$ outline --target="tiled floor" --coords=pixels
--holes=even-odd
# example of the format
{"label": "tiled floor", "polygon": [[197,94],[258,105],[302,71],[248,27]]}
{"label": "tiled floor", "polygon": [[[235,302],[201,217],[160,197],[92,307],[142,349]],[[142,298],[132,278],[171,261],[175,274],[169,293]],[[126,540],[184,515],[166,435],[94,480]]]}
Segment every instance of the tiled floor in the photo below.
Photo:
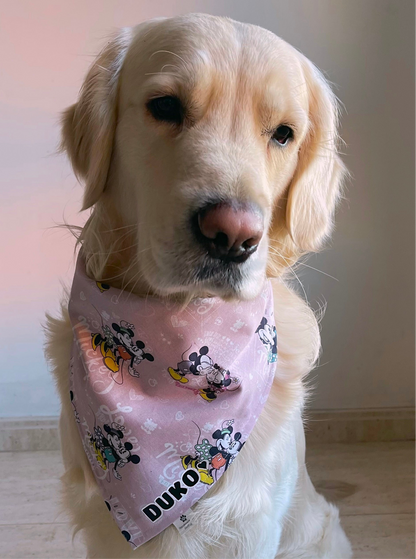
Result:
{"label": "tiled floor", "polygon": [[[403,559],[414,558],[414,443],[398,443],[336,444],[310,446],[308,452],[308,463],[311,476],[320,492],[339,505],[345,529],[353,544],[356,559]],[[0,453],[0,559],[47,558],[59,559],[84,557],[83,546],[76,537],[73,546],[69,529],[64,517],[58,515],[58,478],[62,470],[59,452],[53,451],[38,452]]]}

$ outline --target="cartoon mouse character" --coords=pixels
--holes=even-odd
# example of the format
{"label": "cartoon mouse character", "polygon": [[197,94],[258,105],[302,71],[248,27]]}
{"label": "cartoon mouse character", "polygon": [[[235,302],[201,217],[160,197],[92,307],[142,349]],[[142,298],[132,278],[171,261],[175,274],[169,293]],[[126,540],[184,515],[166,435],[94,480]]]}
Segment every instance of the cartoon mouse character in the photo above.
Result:
{"label": "cartoon mouse character", "polygon": [[200,482],[210,485],[214,482],[213,471],[218,478],[218,471],[225,466],[225,471],[234,460],[245,443],[241,441],[241,433],[237,432],[232,436],[234,420],[227,420],[223,422],[221,429],[217,429],[211,436],[215,442],[212,445],[209,440],[205,438],[201,439],[202,432],[198,425],[195,423],[199,431],[198,443],[194,445],[195,451],[194,455],[181,456],[181,462],[184,469],[192,468],[197,470],[200,476]]}
{"label": "cartoon mouse character", "polygon": [[191,367],[191,372],[196,375],[204,375],[208,384],[208,388],[202,389],[199,392],[202,398],[208,401],[214,401],[217,397],[217,393],[222,392],[230,386],[232,382],[238,383],[239,379],[231,377],[230,372],[214,362],[208,354],[209,349],[206,345],[200,348],[199,353],[193,352],[188,358],[194,363]]}
{"label": "cartoon mouse character", "polygon": [[116,468],[123,468],[129,461],[137,465],[140,461],[140,457],[137,455],[132,455],[131,452],[133,445],[129,442],[123,442],[123,427],[114,423],[110,425],[104,423],[104,430],[108,436],[101,434],[95,441],[97,446],[101,451],[101,453],[106,464],[114,464],[113,470],[113,474],[116,479],[121,481],[122,477]]}
{"label": "cartoon mouse character", "polygon": [[208,354],[209,350],[208,346],[202,346],[198,352],[192,352],[189,356],[188,360],[184,359],[182,353],[182,361],[178,363],[176,370],[169,366],[168,371],[173,379],[184,384],[189,382],[186,375],[205,376],[208,387],[198,391],[202,398],[208,401],[214,401],[217,397],[217,393],[222,392],[226,389],[233,383],[239,383],[239,379],[231,376],[230,372],[214,362]]}
{"label": "cartoon mouse character", "polygon": [[181,460],[182,466],[185,470],[189,468],[196,469],[198,472],[200,477],[200,481],[205,484],[210,485],[214,483],[214,479],[209,471],[211,459],[210,450],[212,446],[208,439],[204,438],[201,440],[202,433],[200,428],[197,423],[193,422],[199,432],[198,440],[194,447],[195,451],[194,455],[189,455],[181,456]]}
{"label": "cartoon mouse character", "polygon": [[216,440],[216,446],[212,446],[209,451],[211,456],[211,462],[212,470],[218,470],[225,466],[225,470],[227,470],[228,466],[233,462],[245,443],[241,441],[241,433],[237,432],[232,437],[233,429],[231,422],[226,422],[227,424],[221,429],[216,430],[211,436]]}
{"label": "cartoon mouse character", "polygon": [[134,326],[125,321],[121,321],[120,325],[116,323],[111,324],[113,329],[117,335],[112,337],[117,349],[117,355],[114,361],[115,361],[116,372],[119,369],[120,361],[125,362],[123,361],[129,362],[128,370],[131,376],[139,377],[139,373],[134,366],[140,364],[143,360],[154,361],[154,358],[152,354],[144,352],[145,344],[141,340],[133,341],[134,331]]}
{"label": "cartoon mouse character", "polygon": [[201,483],[208,485],[214,484],[214,479],[209,472],[208,467],[209,469],[210,460],[205,459],[201,459],[201,456],[194,457],[191,455],[187,455],[181,457],[182,466],[185,470],[189,468],[196,469],[199,474]]}
{"label": "cartoon mouse character", "polygon": [[94,351],[99,347],[104,363],[108,368],[114,372],[118,371],[118,367],[116,361],[116,346],[114,342],[114,336],[109,326],[103,324],[102,332],[96,333],[91,334],[92,338],[92,347]]}
{"label": "cartoon mouse character", "polygon": [[169,373],[172,378],[177,381],[184,384],[188,382],[186,375],[193,374],[194,362],[190,359],[184,359],[184,355],[187,350],[182,353],[181,361],[177,363],[177,368],[175,369],[171,367],[167,368]]}
{"label": "cartoon mouse character", "polygon": [[268,324],[267,319],[263,317],[260,324],[256,330],[256,333],[258,333],[260,339],[266,348],[268,352],[268,363],[276,362],[277,358],[277,334],[275,326]]}

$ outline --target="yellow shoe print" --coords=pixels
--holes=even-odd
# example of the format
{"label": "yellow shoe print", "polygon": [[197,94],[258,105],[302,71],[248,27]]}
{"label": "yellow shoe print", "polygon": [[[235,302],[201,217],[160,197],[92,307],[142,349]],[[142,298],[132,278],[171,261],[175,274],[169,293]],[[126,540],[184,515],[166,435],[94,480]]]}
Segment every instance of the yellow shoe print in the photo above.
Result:
{"label": "yellow shoe print", "polygon": [[182,456],[181,459],[182,465],[184,470],[185,470],[189,467],[190,459],[191,457],[188,455],[184,456]]}
{"label": "yellow shoe print", "polygon": [[97,334],[92,334],[92,347],[94,351],[101,342],[102,340],[101,334],[99,333],[95,333]]}
{"label": "yellow shoe print", "polygon": [[105,461],[100,450],[96,447],[96,443],[92,443],[94,444],[92,445],[96,456],[97,461],[103,470],[106,470],[107,468]]}
{"label": "yellow shoe print", "polygon": [[199,392],[200,396],[207,401],[211,402],[212,401],[216,399],[216,395],[212,392],[207,392],[203,389],[202,388]]}
{"label": "yellow shoe print", "polygon": [[101,347],[101,351],[102,355],[104,358],[108,357],[114,360],[115,362],[115,356],[114,352],[110,349],[109,348],[105,349],[105,344],[102,344]]}
{"label": "yellow shoe print", "polygon": [[97,281],[96,284],[99,289],[101,292],[102,293],[110,289],[110,286],[108,284]]}
{"label": "yellow shoe print", "polygon": [[113,372],[117,372],[119,371],[119,367],[115,360],[111,357],[106,357],[104,360],[104,364],[105,364],[107,368]]}
{"label": "yellow shoe print", "polygon": [[170,375],[173,379],[182,383],[187,383],[188,381],[188,379],[187,379],[174,370],[174,369],[170,367],[169,366],[168,371]]}
{"label": "yellow shoe print", "polygon": [[205,484],[211,485],[214,481],[213,477],[207,472],[209,471],[205,469],[198,469],[198,472],[200,477],[200,481]]}

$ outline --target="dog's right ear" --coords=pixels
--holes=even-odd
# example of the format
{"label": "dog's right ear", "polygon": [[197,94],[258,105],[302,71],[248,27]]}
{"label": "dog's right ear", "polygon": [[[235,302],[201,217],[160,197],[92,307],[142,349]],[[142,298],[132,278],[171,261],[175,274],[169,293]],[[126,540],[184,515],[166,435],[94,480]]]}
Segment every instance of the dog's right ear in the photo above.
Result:
{"label": "dog's right ear", "polygon": [[67,152],[76,175],[85,181],[85,190],[82,209],[84,210],[94,205],[104,190],[107,179],[112,151],[117,113],[117,99],[119,75],[132,37],[132,29],[126,28],[120,31],[107,45],[98,56],[90,69],[82,86],[77,104],[71,106],[63,113],[61,149]]}

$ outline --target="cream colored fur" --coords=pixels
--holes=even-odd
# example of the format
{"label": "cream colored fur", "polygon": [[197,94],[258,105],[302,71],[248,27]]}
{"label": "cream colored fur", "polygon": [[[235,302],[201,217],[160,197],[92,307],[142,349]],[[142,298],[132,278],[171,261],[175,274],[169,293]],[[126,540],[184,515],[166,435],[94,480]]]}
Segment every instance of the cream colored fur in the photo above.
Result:
{"label": "cream colored fur", "polygon": [[[196,295],[218,295],[226,299],[255,297],[266,273],[273,279],[279,352],[278,365],[270,397],[238,460],[196,506],[196,524],[181,537],[173,526],[133,552],[114,523],[101,497],[79,437],[70,402],[68,370],[72,335],[65,302],[59,319],[48,318],[47,353],[62,401],[60,427],[64,465],[63,502],[77,530],[81,530],[90,558],[120,557],[186,559],[233,558],[241,559],[308,558],[344,559],[352,556],[349,543],[340,525],[337,510],[316,493],[306,471],[302,416],[305,400],[304,378],[314,365],[320,350],[319,328],[312,310],[286,285],[284,271],[308,250],[317,250],[330,231],[343,168],[336,152],[337,134],[337,111],[334,97],[321,74],[304,56],[268,31],[227,19],[201,15],[193,15],[155,20],[124,30],[105,47],[88,73],[77,103],[66,111],[63,121],[63,144],[77,173],[85,182],[84,209],[92,207],[92,213],[80,236],[89,275],[142,295],[149,293],[186,299]],[[255,254],[241,266],[241,275],[224,275],[216,282],[196,278],[193,272],[201,257],[186,223],[189,212],[214,196],[250,200],[262,207],[268,231]],[[185,98],[189,117],[181,129],[152,120],[145,107],[148,97],[165,94]],[[294,140],[285,149],[272,144],[269,131],[283,122],[295,128]]]}

